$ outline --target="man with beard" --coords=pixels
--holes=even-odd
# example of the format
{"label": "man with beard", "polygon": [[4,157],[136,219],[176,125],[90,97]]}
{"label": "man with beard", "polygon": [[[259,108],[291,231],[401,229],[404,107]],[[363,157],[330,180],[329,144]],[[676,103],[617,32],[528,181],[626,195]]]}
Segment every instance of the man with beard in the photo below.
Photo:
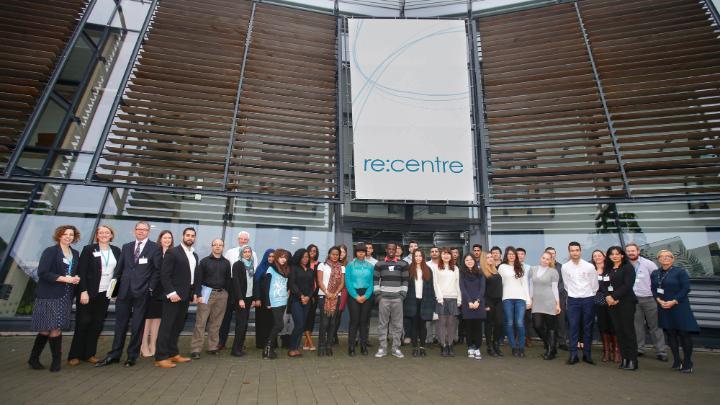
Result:
{"label": "man with beard", "polygon": [[163,302],[163,308],[155,358],[155,365],[162,368],[174,368],[177,363],[191,362],[190,358],[180,356],[178,346],[179,337],[184,325],[185,319],[190,302],[197,302],[197,292],[193,292],[194,272],[199,260],[192,247],[195,241],[196,233],[195,228],[187,228],[183,230],[182,241],[179,245],[167,251],[163,260],[161,271],[161,280],[163,291],[167,292],[167,300]]}

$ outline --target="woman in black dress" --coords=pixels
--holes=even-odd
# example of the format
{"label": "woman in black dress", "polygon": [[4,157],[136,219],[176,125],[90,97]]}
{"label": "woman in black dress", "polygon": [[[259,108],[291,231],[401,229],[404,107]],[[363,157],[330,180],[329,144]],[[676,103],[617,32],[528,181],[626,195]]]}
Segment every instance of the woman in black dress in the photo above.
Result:
{"label": "woman in black dress", "polygon": [[621,369],[633,371],[638,369],[637,354],[637,344],[634,323],[634,318],[637,299],[633,290],[635,279],[635,269],[629,261],[623,249],[619,246],[614,246],[607,249],[605,269],[610,278],[606,299],[611,320],[614,326],[622,358],[620,366]]}
{"label": "woman in black dress", "polygon": [[75,329],[71,346],[68,357],[68,365],[75,366],[85,361],[95,365],[99,360],[95,357],[99,335],[102,331],[110,300],[107,293],[110,287],[116,265],[121,253],[120,248],[109,244],[114,238],[114,231],[108,225],[101,225],[95,231],[95,242],[84,247],[79,257],[78,272],[80,279],[78,287],[79,293],[76,303],[76,314]]}
{"label": "woman in black dress", "polygon": [[[153,357],[155,354],[157,337],[159,330],[162,313],[162,307],[165,296],[162,291],[161,284],[160,282],[150,298],[147,310],[145,323],[141,347],[141,352],[144,357]],[[174,244],[174,238],[172,233],[168,230],[163,230],[159,235],[156,243],[161,246],[163,258],[168,249],[172,248]]]}
{"label": "woman in black dress", "polygon": [[[313,293],[310,300],[305,326],[303,350],[313,351],[317,350],[313,343],[312,334],[314,327],[317,310],[318,296],[318,289],[317,284],[315,284]],[[315,244],[311,244],[306,248],[310,258],[309,266],[312,271],[316,271],[319,264],[319,249]]]}
{"label": "woman in black dress", "polygon": [[49,342],[52,355],[51,371],[55,372],[60,370],[62,351],[62,331],[70,329],[72,301],[76,291],[76,286],[80,281],[77,271],[80,254],[69,246],[79,240],[80,234],[77,228],[71,225],[63,225],[56,228],[53,234],[53,239],[57,244],[46,248],[41,255],[37,273],[39,278],[35,292],[36,297],[33,308],[31,327],[32,331],[38,332],[28,362],[32,369],[45,369],[39,361],[39,357],[45,346]]}
{"label": "woman in black dress", "polygon": [[503,332],[503,326],[504,312],[502,304],[502,295],[503,291],[502,278],[497,271],[492,253],[482,252],[480,267],[484,276],[486,281],[485,296],[485,308],[487,312],[487,320],[485,324],[485,332],[486,338],[487,352],[491,357],[504,356],[499,347],[499,339]]}

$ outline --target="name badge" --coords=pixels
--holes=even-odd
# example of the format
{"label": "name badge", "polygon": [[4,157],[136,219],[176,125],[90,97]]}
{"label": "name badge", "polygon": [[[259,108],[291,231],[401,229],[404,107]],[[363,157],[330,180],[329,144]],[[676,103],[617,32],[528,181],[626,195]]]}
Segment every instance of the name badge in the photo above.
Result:
{"label": "name badge", "polygon": [[664,294],[664,289],[662,288],[657,288],[657,293],[660,294]]}
{"label": "name badge", "polygon": [[139,258],[138,264],[146,264],[148,263],[148,259],[146,258]]}
{"label": "name badge", "polygon": [[599,281],[603,281],[603,276],[599,275],[597,276],[598,280]]}
{"label": "name badge", "polygon": [[613,292],[614,290],[613,286],[608,286],[608,290],[609,292]]}
{"label": "name badge", "polygon": [[603,281],[610,281],[610,277],[608,276],[604,276],[603,279]]}
{"label": "name badge", "polygon": [[97,258],[97,257],[101,257],[101,252],[97,251],[93,251],[93,256]]}
{"label": "name badge", "polygon": [[644,277],[644,273],[637,273],[636,276],[636,278],[642,278]]}
{"label": "name badge", "polygon": [[62,259],[64,264],[68,264],[69,266],[70,262],[67,258],[64,258]]}
{"label": "name badge", "polygon": [[390,266],[388,267],[389,271],[394,271],[394,267],[396,266]]}

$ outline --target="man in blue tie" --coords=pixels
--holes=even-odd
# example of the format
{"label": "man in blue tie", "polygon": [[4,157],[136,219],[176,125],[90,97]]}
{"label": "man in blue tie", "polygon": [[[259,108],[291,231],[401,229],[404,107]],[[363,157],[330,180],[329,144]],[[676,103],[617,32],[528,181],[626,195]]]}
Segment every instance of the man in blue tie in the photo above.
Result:
{"label": "man in blue tie", "polygon": [[126,367],[133,367],[139,354],[145,315],[150,293],[158,286],[160,268],[162,259],[162,249],[154,242],[148,239],[150,226],[147,222],[141,221],[136,224],[134,229],[135,241],[123,245],[121,254],[116,267],[114,277],[117,283],[115,290],[117,294],[117,299],[115,303],[115,324],[113,345],[111,350],[103,360],[95,366],[100,367],[119,362],[125,343],[128,327],[130,327],[131,337],[127,350]]}

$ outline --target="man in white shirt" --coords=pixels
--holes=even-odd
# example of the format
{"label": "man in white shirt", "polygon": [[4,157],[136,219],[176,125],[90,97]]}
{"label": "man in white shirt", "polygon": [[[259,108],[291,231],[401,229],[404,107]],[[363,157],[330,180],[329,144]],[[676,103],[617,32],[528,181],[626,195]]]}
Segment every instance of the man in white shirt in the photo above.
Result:
{"label": "man in white shirt", "polygon": [[635,269],[636,277],[633,289],[638,301],[636,305],[635,317],[634,321],[637,341],[638,355],[641,356],[644,354],[646,339],[646,323],[649,330],[652,342],[655,348],[658,360],[663,361],[668,361],[663,330],[658,328],[658,312],[656,303],[651,290],[651,274],[658,269],[656,264],[650,260],[640,256],[640,250],[638,245],[634,243],[628,243],[625,248],[626,253],[629,260]]}
{"label": "man in white shirt", "polygon": [[366,259],[365,260],[369,263],[374,266],[378,261],[373,257],[374,249],[374,248],[371,242],[365,242],[365,244],[367,251]]}
{"label": "man in white shirt", "polygon": [[570,261],[562,265],[561,271],[568,296],[567,307],[567,315],[570,326],[570,342],[569,349],[570,355],[566,363],[572,365],[578,363],[578,345],[579,335],[581,324],[583,332],[583,362],[590,364],[595,364],[591,357],[591,352],[593,325],[595,315],[594,298],[599,286],[595,266],[581,258],[581,245],[577,242],[570,242],[568,246]]}
{"label": "man in white shirt", "polygon": [[[224,257],[230,261],[231,268],[242,257],[242,249],[250,244],[250,234],[246,231],[240,231],[237,236],[237,246],[227,250],[223,254]],[[219,332],[219,342],[217,348],[219,350],[225,349],[230,329],[231,322],[234,316],[235,305],[227,305],[226,308],[224,317]],[[248,296],[252,296],[253,286],[253,277],[248,277],[248,287],[247,285]],[[255,250],[253,248],[252,253],[253,268],[259,264]],[[247,269],[254,274],[254,269]]]}

